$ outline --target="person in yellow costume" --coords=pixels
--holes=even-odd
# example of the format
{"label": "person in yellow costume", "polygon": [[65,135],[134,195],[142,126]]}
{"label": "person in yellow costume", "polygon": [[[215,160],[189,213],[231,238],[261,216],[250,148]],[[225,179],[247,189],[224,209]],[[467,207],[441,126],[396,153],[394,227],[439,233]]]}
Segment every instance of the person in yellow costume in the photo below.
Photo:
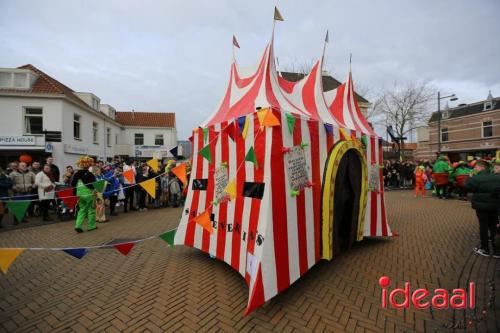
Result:
{"label": "person in yellow costume", "polygon": [[96,180],[94,175],[89,169],[93,166],[94,162],[93,158],[87,156],[83,156],[76,162],[79,169],[74,175],[71,182],[71,186],[75,189],[76,194],[78,197],[78,211],[74,229],[79,233],[83,232],[82,226],[85,219],[87,220],[87,230],[90,231],[97,229],[96,222],[95,189],[92,183]]}

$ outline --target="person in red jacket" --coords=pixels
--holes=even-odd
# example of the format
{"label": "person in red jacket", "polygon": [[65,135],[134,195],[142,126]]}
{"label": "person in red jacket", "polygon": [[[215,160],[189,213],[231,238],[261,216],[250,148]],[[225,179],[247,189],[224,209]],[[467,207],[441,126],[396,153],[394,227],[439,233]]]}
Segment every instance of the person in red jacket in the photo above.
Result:
{"label": "person in red jacket", "polygon": [[427,179],[424,166],[418,166],[415,171],[415,197],[418,197],[419,190],[422,194],[422,197],[424,197],[426,193],[425,186]]}

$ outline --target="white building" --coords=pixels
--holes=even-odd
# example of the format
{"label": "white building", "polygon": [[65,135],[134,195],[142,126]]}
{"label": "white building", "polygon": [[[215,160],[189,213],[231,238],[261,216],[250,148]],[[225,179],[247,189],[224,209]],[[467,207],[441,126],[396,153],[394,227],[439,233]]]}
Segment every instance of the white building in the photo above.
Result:
{"label": "white building", "polygon": [[[27,65],[17,68],[0,68],[0,165],[5,166],[8,162],[17,160],[20,154],[26,153],[32,156],[34,160],[42,160],[51,153],[59,166],[74,165],[80,155],[89,155],[101,160],[109,160],[117,155],[124,156],[153,157],[144,146],[153,147],[165,157],[164,152],[175,147],[177,139],[175,127],[175,113],[136,113],[131,121],[120,122],[121,116],[117,116],[116,110],[112,106],[100,103],[100,99],[92,93],[76,92],[33,66]],[[145,142],[139,145],[131,139],[142,132]],[[155,118],[155,121],[144,124],[141,120]],[[163,144],[160,139],[160,134],[163,135]]]}

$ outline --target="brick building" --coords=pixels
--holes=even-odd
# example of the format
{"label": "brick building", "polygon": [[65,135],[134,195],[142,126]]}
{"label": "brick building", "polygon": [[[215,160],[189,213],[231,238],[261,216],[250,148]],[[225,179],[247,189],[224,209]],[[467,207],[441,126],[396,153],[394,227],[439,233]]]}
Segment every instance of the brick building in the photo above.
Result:
{"label": "brick building", "polygon": [[441,113],[435,112],[431,115],[427,127],[421,129],[418,133],[418,147],[415,155],[417,159],[434,159],[439,151],[439,143],[438,136],[439,120],[441,115],[441,145],[440,150],[449,156],[451,161],[466,160],[471,157],[494,157],[500,149],[500,97],[494,98],[490,92],[486,100],[469,104],[462,104],[453,108],[446,107]]}

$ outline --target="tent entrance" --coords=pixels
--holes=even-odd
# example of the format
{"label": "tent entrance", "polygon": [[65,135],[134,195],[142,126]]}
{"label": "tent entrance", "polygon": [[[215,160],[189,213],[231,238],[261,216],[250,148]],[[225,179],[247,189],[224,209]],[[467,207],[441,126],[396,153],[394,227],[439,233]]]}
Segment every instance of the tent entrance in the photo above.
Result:
{"label": "tent entrance", "polygon": [[356,140],[350,141],[340,141],[333,148],[326,162],[325,174],[323,176],[322,199],[322,258],[330,260],[336,255],[350,248],[354,242],[363,238],[364,230],[364,223],[367,195],[367,167],[363,149],[360,142]]}

